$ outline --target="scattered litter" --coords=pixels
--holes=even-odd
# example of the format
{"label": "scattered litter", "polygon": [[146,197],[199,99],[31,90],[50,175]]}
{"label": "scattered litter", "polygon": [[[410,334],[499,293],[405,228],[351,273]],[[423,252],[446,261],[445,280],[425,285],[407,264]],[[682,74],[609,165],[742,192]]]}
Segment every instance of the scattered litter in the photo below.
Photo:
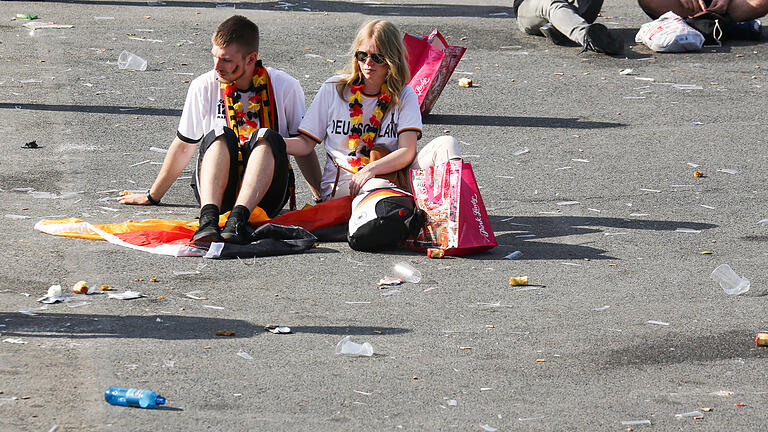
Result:
{"label": "scattered litter", "polygon": [[247,360],[253,360],[253,357],[247,353],[243,351],[240,351],[237,355]]}
{"label": "scattered litter", "polygon": [[557,205],[561,206],[565,206],[579,204],[581,203],[578,201],[561,201],[563,202],[558,202]]}
{"label": "scattered litter", "polygon": [[[154,43],[160,43],[164,42],[162,40],[154,39],[150,39],[142,37],[139,37],[129,36],[129,39],[142,41]],[[136,68],[127,67],[125,68],[120,68],[123,69],[140,70],[144,70],[146,69]],[[142,60],[144,60],[139,57],[138,58]],[[142,63],[137,63],[140,64]]]}
{"label": "scattered litter", "polygon": [[572,161],[585,163],[589,163],[591,161],[584,159],[571,159]]}
{"label": "scattered litter", "polygon": [[663,191],[659,190],[653,189],[642,188],[639,190],[647,192],[659,193]]}
{"label": "scattered litter", "polygon": [[133,167],[145,164],[151,162],[151,160],[143,160],[145,161],[138,162],[131,165],[128,167]]}
{"label": "scattered litter", "polygon": [[[145,71],[147,67],[147,62],[145,59],[125,50],[123,50],[119,56],[117,63],[119,69],[124,70]],[[134,38],[140,40],[140,38]]]}
{"label": "scattered litter", "polygon": [[686,417],[696,417],[703,416],[703,414],[702,412],[697,410],[697,411],[688,412],[679,414],[676,414],[675,417],[681,417],[679,418]]}
{"label": "scattered litter", "polygon": [[591,309],[594,311],[601,312],[606,310],[611,307],[608,305],[604,305],[606,306],[603,306]]}
{"label": "scattered litter", "polygon": [[758,224],[760,224],[764,226],[768,227],[768,219],[763,219],[759,221]]}
{"label": "scattered litter", "polygon": [[353,390],[355,393],[361,394],[367,396],[373,395],[371,394],[373,393],[363,392],[363,391]]}
{"label": "scattered litter", "polygon": [[96,20],[114,20],[115,18],[111,16],[97,16],[92,19]]}
{"label": "scattered litter", "polygon": [[444,257],[446,252],[442,249],[438,248],[428,248],[427,251],[427,257],[433,259],[440,259]]}
{"label": "scattered litter", "polygon": [[730,174],[737,174],[738,172],[737,170],[731,169],[725,168],[727,169],[719,169],[716,171]]}
{"label": "scattered litter", "polygon": [[72,28],[75,26],[71,25],[56,24],[52,22],[45,23],[37,22],[30,22],[23,24],[23,27],[27,28],[31,30],[48,29],[65,29]]}
{"label": "scattered litter", "polygon": [[647,213],[632,213],[628,216],[633,217],[642,217],[649,216],[649,214]]}
{"label": "scattered litter", "polygon": [[665,326],[669,326],[671,324],[664,322],[652,320],[648,320],[647,323],[649,324]]}
{"label": "scattered litter", "polygon": [[31,149],[37,149],[41,147],[33,140],[22,145],[22,148]]}
{"label": "scattered litter", "polygon": [[22,340],[18,338],[5,338],[7,339],[3,339],[3,342],[9,343],[20,344],[26,344],[27,342]]}
{"label": "scattered litter", "polygon": [[513,153],[514,156],[520,156],[520,155],[528,153],[530,150],[527,146],[514,152]]}
{"label": "scattered litter", "polygon": [[675,232],[686,233],[701,233],[701,230],[699,230],[688,228],[676,228]]}
{"label": "scattered litter", "polygon": [[369,304],[372,302],[368,301],[347,301],[344,303],[349,304]]}
{"label": "scattered litter", "polygon": [[380,288],[383,287],[397,286],[403,284],[405,280],[398,278],[391,277],[389,276],[385,276],[379,280],[378,285]]}
{"label": "scattered litter", "polygon": [[122,293],[112,293],[108,294],[109,299],[110,298],[124,300],[128,300],[135,299],[143,297],[147,297],[143,293],[129,290]]}
{"label": "scattered litter", "polygon": [[565,166],[563,167],[557,168],[554,170],[563,170],[572,169],[572,167],[570,166]]}
{"label": "scattered litter", "polygon": [[687,84],[673,84],[673,87],[677,89],[688,90],[699,90],[703,89],[703,87],[699,85]]}
{"label": "scattered litter", "polygon": [[398,294],[402,291],[395,289],[394,290],[390,290],[382,293],[381,296],[389,296]]}
{"label": "scattered litter", "polygon": [[225,308],[220,306],[208,305],[203,305],[203,307],[213,309],[220,310],[224,310]]}
{"label": "scattered litter", "polygon": [[582,264],[573,263],[565,262],[561,262],[562,265],[577,266],[582,266]]}
{"label": "scattered litter", "polygon": [[10,214],[6,214],[5,217],[14,220],[19,220],[28,219],[31,217],[29,216],[20,215]]}
{"label": "scattered litter", "polygon": [[687,165],[689,165],[691,167],[696,168],[700,166],[699,164],[695,164],[695,163],[688,162]]}
{"label": "scattered litter", "polygon": [[235,331],[227,330],[219,330],[214,334],[217,336],[235,336]]}
{"label": "scattered litter", "polygon": [[521,286],[528,285],[529,283],[529,278],[528,276],[524,276],[516,277],[514,276],[509,278],[509,285],[512,286]]}
{"label": "scattered litter", "polygon": [[189,298],[197,300],[208,300],[208,298],[206,297],[197,296],[196,294],[201,293],[201,291],[192,291],[194,292],[185,293],[184,295]]}
{"label": "scattered litter", "polygon": [[726,294],[733,295],[739,295],[747,292],[750,288],[750,281],[747,279],[740,276],[727,264],[721,264],[711,273],[711,278],[719,284]]}
{"label": "scattered litter", "polygon": [[757,333],[756,335],[755,342],[756,346],[768,346],[768,333]]}
{"label": "scattered litter", "polygon": [[499,12],[495,13],[490,13],[489,16],[493,16],[504,17],[509,16],[509,13],[507,12]]}
{"label": "scattered litter", "polygon": [[620,423],[625,426],[648,425],[652,425],[650,420],[624,420]]}
{"label": "scattered litter", "polygon": [[469,78],[464,77],[458,79],[458,85],[461,87],[468,88],[473,87],[473,80]]}
{"label": "scattered litter", "polygon": [[490,432],[494,432],[498,430],[498,429],[491,426],[487,424],[483,425],[481,425],[481,428],[485,431]]}
{"label": "scattered litter", "polygon": [[654,78],[644,77],[635,77],[636,80],[649,81],[650,81],[652,82],[656,80]]}
{"label": "scattered litter", "polygon": [[265,330],[271,332],[269,333],[278,334],[288,334],[292,333],[292,332],[291,328],[286,326],[268,325],[269,326],[265,326]]}
{"label": "scattered litter", "polygon": [[523,256],[523,254],[522,252],[518,250],[519,251],[515,251],[509,254],[504,257],[506,259],[512,260],[517,259]]}
{"label": "scattered litter", "polygon": [[168,149],[161,148],[155,147],[153,146],[152,148],[151,146],[149,150],[152,151],[165,154],[166,153],[168,152]]}
{"label": "scattered litter", "polygon": [[528,421],[537,420],[545,418],[545,416],[540,416],[536,417],[518,418],[519,421]]}
{"label": "scattered litter", "polygon": [[351,341],[350,336],[346,336],[340,340],[336,346],[335,350],[335,354],[339,355],[342,354],[350,355],[367,356],[372,356],[373,352],[372,346],[367,342],[360,344]]}
{"label": "scattered litter", "polygon": [[691,123],[693,124],[691,125],[697,126],[699,125],[703,125],[704,124],[703,122],[695,121]]}
{"label": "scattered litter", "polygon": [[419,283],[422,277],[421,272],[406,262],[400,262],[394,265],[394,271],[404,279],[405,281],[413,283]]}
{"label": "scattered litter", "polygon": [[72,290],[74,293],[81,294],[87,294],[89,291],[89,287],[87,282],[85,281],[79,281],[73,285]]}
{"label": "scattered litter", "polygon": [[602,210],[592,208],[588,208],[587,210],[600,213],[601,211]]}
{"label": "scattered litter", "polygon": [[707,205],[700,204],[702,205],[699,206],[709,209],[715,209],[715,207]]}
{"label": "scattered litter", "polygon": [[39,302],[49,304],[66,301],[69,295],[63,293],[62,288],[59,284],[50,286],[46,295],[36,300]]}
{"label": "scattered litter", "polygon": [[16,15],[16,19],[34,20],[39,18],[37,15],[29,13],[19,13],[17,14]]}

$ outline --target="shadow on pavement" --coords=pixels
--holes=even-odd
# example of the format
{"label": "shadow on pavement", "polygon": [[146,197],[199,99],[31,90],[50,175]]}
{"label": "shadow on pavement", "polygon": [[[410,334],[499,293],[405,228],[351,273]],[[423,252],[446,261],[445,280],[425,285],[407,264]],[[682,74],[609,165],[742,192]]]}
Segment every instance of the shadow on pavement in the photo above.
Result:
{"label": "shadow on pavement", "polygon": [[719,333],[696,336],[689,333],[676,333],[660,338],[646,339],[637,344],[610,351],[603,361],[608,366],[655,366],[667,364],[698,363],[706,363],[714,361],[732,359],[738,361],[753,358],[768,358],[768,350],[755,349],[754,328],[731,330]]}
{"label": "shadow on pavement", "polygon": [[485,115],[467,115],[438,114],[425,116],[423,120],[425,124],[456,125],[485,126],[537,127],[552,128],[581,129],[599,129],[608,128],[625,127],[628,125],[621,123],[586,121],[582,121],[577,118],[537,117],[520,117]]}
{"label": "shadow on pavement", "polygon": [[[399,4],[386,1],[364,3],[360,2],[334,1],[330,0],[319,0],[315,1],[302,2],[301,7],[323,12],[352,13],[377,16],[388,15],[436,17],[492,17],[491,14],[507,14],[498,17],[514,17],[514,11],[512,7],[489,6],[473,6],[441,4]],[[79,4],[97,6],[133,6],[145,8],[177,8],[181,7],[206,9],[221,7],[236,10],[256,10],[310,12],[300,8],[294,9],[297,5],[292,2],[238,2],[234,3],[223,0],[218,2],[198,1],[176,1],[172,0],[158,1],[92,0],[47,0],[47,3]]]}
{"label": "shadow on pavement", "polygon": [[[0,321],[7,325],[2,330],[3,337],[25,337],[85,339],[92,338],[141,338],[165,340],[187,340],[221,338],[249,338],[266,332],[263,325],[259,325],[243,320],[195,316],[155,315],[138,316],[134,315],[121,316],[115,315],[36,312],[36,316],[5,312],[0,313]],[[403,328],[360,326],[291,326],[293,333],[299,334],[303,333],[341,335],[373,335],[375,331],[387,335],[407,333],[410,329]],[[217,330],[230,330],[235,332],[234,336],[214,336]]]}
{"label": "shadow on pavement", "polygon": [[9,109],[64,112],[75,112],[86,113],[107,114],[144,115],[176,117],[181,116],[182,110],[176,109],[153,108],[109,106],[85,105],[42,104],[34,104],[24,103],[20,104],[8,103],[0,103],[0,109]]}

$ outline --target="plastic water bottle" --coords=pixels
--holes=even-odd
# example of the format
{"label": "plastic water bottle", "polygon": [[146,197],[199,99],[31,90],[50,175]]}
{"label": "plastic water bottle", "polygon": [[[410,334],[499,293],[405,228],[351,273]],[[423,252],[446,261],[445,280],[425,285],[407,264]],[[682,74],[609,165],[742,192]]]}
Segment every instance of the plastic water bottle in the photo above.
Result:
{"label": "plastic water bottle", "polygon": [[144,408],[152,408],[167,403],[165,398],[150,390],[112,386],[105,390],[105,400],[112,405],[137,407]]}

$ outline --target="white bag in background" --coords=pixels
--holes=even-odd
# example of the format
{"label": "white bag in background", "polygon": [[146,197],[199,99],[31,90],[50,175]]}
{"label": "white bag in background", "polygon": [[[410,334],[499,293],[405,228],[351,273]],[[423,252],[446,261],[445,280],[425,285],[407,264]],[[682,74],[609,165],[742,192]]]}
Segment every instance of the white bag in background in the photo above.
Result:
{"label": "white bag in background", "polygon": [[643,24],[635,37],[635,41],[638,43],[642,42],[652,50],[656,52],[676,52],[695,51],[700,50],[703,45],[705,39],[702,34],[690,26],[678,15],[671,11],[664,14],[657,19],[651,22]]}

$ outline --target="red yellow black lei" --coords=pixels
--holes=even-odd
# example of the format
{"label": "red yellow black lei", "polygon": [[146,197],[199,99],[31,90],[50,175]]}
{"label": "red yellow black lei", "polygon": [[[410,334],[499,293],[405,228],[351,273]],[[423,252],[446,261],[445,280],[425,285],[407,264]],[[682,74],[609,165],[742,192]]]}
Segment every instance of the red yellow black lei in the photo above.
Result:
{"label": "red yellow black lei", "polygon": [[[252,133],[261,128],[276,128],[273,90],[267,70],[262,65],[261,60],[258,59],[252,80],[253,87],[248,91],[254,91],[255,95],[250,97],[247,101],[241,100],[241,96],[236,87],[235,83],[221,83],[220,86],[223,91],[225,100],[227,124],[235,133],[238,137],[239,144],[242,145],[250,139]],[[244,103],[248,105],[243,109]]]}
{"label": "red yellow black lei", "polygon": [[348,161],[350,165],[357,170],[369,163],[370,150],[373,148],[375,140],[381,126],[381,121],[388,108],[391,99],[387,85],[383,84],[380,91],[373,114],[368,120],[370,124],[364,124],[362,119],[363,113],[363,109],[362,100],[363,96],[362,91],[364,84],[351,86],[351,95],[349,99],[349,108],[351,122],[349,140],[348,144],[350,151]]}

